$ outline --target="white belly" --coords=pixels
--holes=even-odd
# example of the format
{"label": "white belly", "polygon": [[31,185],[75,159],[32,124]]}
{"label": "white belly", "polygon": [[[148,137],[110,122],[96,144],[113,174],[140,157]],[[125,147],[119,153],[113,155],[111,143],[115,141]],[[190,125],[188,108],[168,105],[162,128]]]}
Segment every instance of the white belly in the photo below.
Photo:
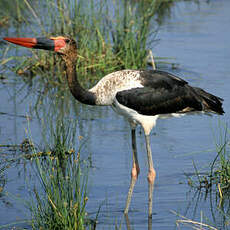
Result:
{"label": "white belly", "polygon": [[193,114],[192,112],[190,113],[177,113],[163,114],[153,115],[155,116],[148,115],[144,115],[140,114],[134,110],[120,104],[115,98],[112,105],[113,110],[117,113],[123,116],[129,121],[132,126],[134,125],[135,126],[139,124],[142,126],[146,135],[149,135],[152,129],[156,124],[157,119],[160,118],[160,119],[164,119],[172,117],[180,117],[189,114]]}
{"label": "white belly", "polygon": [[157,118],[158,120],[159,115],[149,116],[140,114],[134,110],[124,106],[117,101],[116,98],[115,98],[113,102],[112,107],[114,110],[114,111],[123,116],[129,121],[131,125],[135,125],[140,124],[143,128],[146,135],[149,135],[152,129],[156,124]]}

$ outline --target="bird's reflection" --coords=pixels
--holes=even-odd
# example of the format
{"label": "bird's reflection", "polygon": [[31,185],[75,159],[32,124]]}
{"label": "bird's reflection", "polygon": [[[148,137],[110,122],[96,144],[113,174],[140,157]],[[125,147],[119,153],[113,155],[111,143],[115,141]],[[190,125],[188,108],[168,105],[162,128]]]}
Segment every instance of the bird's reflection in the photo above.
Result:
{"label": "bird's reflection", "polygon": [[[129,214],[124,214],[125,219],[126,223],[127,230],[131,230],[131,226],[130,221],[128,215]],[[148,230],[152,230],[152,218],[148,218]]]}

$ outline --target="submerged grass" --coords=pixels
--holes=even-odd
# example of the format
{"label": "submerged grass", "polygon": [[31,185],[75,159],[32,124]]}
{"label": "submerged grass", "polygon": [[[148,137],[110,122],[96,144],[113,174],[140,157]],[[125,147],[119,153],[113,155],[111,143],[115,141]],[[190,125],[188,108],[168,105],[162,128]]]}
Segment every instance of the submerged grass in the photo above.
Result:
{"label": "submerged grass", "polygon": [[[179,218],[176,222],[177,229],[181,229],[181,226],[185,226],[191,228],[189,229],[204,230],[219,230],[216,227],[212,226],[209,224],[205,223],[202,221],[197,221],[184,217],[186,216],[181,215],[174,211],[170,211],[174,214]],[[201,219],[203,219],[203,216],[201,216]]]}
{"label": "submerged grass", "polygon": [[6,183],[5,174],[4,176],[5,166],[2,166],[1,164],[0,169],[0,196],[1,198],[1,194],[3,191],[4,187]]}

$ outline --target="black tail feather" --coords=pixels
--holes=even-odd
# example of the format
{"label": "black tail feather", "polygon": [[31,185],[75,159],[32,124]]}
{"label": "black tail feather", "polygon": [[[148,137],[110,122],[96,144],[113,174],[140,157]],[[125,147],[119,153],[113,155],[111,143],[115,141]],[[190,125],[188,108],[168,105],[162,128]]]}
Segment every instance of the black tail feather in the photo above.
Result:
{"label": "black tail feather", "polygon": [[213,95],[209,93],[200,88],[194,87],[194,88],[196,92],[202,100],[203,108],[204,106],[204,111],[210,112],[214,112],[220,114],[220,115],[224,114],[224,109],[223,111],[222,103],[223,99],[214,95]]}

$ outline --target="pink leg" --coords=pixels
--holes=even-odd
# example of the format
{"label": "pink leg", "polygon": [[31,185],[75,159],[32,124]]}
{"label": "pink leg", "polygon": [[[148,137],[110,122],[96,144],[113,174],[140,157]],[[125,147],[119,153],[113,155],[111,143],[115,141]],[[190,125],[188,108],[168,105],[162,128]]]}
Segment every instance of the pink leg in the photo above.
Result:
{"label": "pink leg", "polygon": [[148,163],[149,170],[147,180],[148,178],[149,190],[148,198],[149,214],[149,218],[152,218],[152,210],[153,194],[154,185],[156,174],[155,170],[153,166],[152,156],[150,144],[150,140],[149,135],[145,135],[146,141],[146,147],[147,151]]}
{"label": "pink leg", "polygon": [[133,163],[131,173],[131,181],[129,189],[127,198],[126,205],[124,213],[125,214],[127,215],[129,208],[134,187],[137,179],[140,172],[140,168],[139,167],[137,155],[136,142],[135,129],[132,129],[132,141],[133,159]]}
{"label": "pink leg", "polygon": [[156,173],[154,169],[155,168],[151,168],[149,171],[147,179],[148,179],[149,187],[148,201],[149,203],[149,218],[152,218],[152,211],[153,195],[154,183],[156,175]]}

